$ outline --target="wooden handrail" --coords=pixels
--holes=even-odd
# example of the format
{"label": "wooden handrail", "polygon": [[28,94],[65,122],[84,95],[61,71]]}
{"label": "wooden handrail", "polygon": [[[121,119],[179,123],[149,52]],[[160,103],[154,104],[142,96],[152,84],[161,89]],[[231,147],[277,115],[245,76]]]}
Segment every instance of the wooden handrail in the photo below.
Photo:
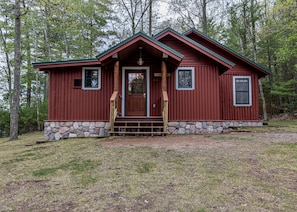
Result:
{"label": "wooden handrail", "polygon": [[113,133],[114,129],[114,123],[118,113],[118,91],[114,91],[110,99],[110,129]]}
{"label": "wooden handrail", "polygon": [[167,132],[168,116],[168,96],[167,91],[162,91],[162,113],[164,125],[163,128],[163,132]]}

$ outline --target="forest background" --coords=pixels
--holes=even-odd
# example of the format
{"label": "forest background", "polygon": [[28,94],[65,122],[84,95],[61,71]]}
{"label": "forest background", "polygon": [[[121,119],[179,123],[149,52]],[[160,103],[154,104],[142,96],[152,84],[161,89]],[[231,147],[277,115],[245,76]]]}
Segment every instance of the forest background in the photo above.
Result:
{"label": "forest background", "polygon": [[[297,0],[292,0],[0,0],[0,137],[9,136],[14,140],[18,134],[43,129],[43,122],[47,117],[47,75],[33,69],[32,64],[34,62],[65,60],[91,58],[117,43],[140,31],[150,35],[157,33],[166,28],[170,27],[181,33],[191,28],[196,28],[225,45],[271,70],[272,74],[259,82],[263,89],[264,98],[260,99],[266,104],[261,109],[262,118],[266,119],[281,113],[286,113],[294,116],[297,110]],[[16,136],[12,135],[14,130]]]}

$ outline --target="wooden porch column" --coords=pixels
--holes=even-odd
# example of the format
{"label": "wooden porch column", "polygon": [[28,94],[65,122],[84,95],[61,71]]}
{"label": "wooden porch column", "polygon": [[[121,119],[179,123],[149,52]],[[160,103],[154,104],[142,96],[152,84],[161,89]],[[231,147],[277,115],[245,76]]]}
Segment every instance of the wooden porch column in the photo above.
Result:
{"label": "wooden porch column", "polygon": [[166,62],[164,61],[162,61],[161,69],[162,81],[162,108],[163,126],[163,132],[166,133],[167,133],[168,115],[168,102],[167,85],[167,71]]}
{"label": "wooden porch column", "polygon": [[167,69],[165,61],[162,61],[161,69],[162,77],[162,91],[167,91]]}
{"label": "wooden porch column", "polygon": [[119,66],[119,61],[116,61],[114,65],[114,90],[112,95],[110,99],[110,132],[114,132],[114,123],[117,116],[119,112],[119,108],[118,104],[119,104],[118,98],[119,86],[120,73]]}
{"label": "wooden porch column", "polygon": [[119,61],[116,61],[114,65],[114,91],[119,91],[119,82],[120,74],[119,65]]}

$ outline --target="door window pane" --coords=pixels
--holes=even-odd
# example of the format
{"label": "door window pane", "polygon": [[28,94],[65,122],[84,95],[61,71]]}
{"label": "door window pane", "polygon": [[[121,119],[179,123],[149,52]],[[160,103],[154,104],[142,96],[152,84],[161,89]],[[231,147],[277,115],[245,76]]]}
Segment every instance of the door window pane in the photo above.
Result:
{"label": "door window pane", "polygon": [[144,73],[128,73],[128,93],[131,94],[140,94],[144,93]]}

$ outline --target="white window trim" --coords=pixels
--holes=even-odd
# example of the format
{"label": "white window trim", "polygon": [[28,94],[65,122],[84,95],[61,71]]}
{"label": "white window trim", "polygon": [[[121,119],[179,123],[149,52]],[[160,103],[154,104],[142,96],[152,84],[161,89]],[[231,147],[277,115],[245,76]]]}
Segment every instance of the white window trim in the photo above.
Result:
{"label": "white window trim", "polygon": [[[176,90],[194,90],[195,88],[195,73],[194,75],[195,68],[193,67],[178,67],[176,70]],[[179,88],[178,83],[178,71],[180,70],[191,70],[192,83],[192,87],[190,88]]]}
{"label": "white window trim", "polygon": [[[82,89],[85,90],[100,90],[101,88],[101,67],[83,67],[82,70]],[[85,70],[98,70],[98,88],[93,88],[85,87]]]}
{"label": "white window trim", "polygon": [[[252,106],[252,91],[251,80],[251,76],[233,76],[233,105],[237,107],[246,106]],[[236,79],[245,79],[248,78],[249,80],[249,104],[236,104],[236,92],[235,83]]]}

